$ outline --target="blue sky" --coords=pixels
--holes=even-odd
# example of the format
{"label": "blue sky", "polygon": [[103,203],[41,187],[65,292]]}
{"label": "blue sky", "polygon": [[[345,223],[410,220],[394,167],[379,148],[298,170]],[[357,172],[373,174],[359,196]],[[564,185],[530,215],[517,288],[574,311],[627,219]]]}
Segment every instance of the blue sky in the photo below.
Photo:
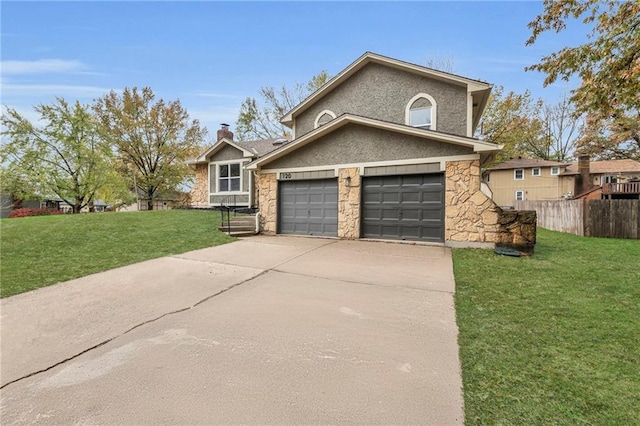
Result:
{"label": "blue sky", "polygon": [[248,96],[256,96],[260,86],[303,83],[323,69],[334,76],[365,52],[370,51],[424,66],[431,57],[452,58],[454,73],[483,80],[519,92],[529,89],[535,96],[553,102],[572,88],[564,82],[542,89],[543,74],[523,71],[525,66],[538,62],[541,57],[562,47],[585,43],[586,29],[574,25],[560,34],[544,34],[534,46],[524,47],[530,32],[526,26],[542,9],[542,2],[151,2],[24,2],[3,1],[1,5],[1,85],[2,103],[33,119],[32,105],[51,102],[57,96],[88,103],[110,90],[120,91],[125,87],[150,86],[159,97],[169,100],[179,98],[192,117],[199,119],[214,135],[221,122],[231,123],[233,130],[241,102]]}

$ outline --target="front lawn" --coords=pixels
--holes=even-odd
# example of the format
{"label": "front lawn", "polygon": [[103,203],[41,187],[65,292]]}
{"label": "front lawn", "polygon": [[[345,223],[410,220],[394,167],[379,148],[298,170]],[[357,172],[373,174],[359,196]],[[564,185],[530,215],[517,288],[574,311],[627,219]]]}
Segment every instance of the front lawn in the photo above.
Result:
{"label": "front lawn", "polygon": [[105,270],[163,256],[226,243],[234,239],[216,230],[220,223],[220,214],[212,211],[179,210],[168,211],[128,212],[32,217],[0,220],[0,296],[5,297]]}
{"label": "front lawn", "polygon": [[539,229],[535,256],[528,258],[501,257],[490,251],[467,249],[454,249],[454,267],[457,290],[456,305],[463,377],[466,424],[572,424],[630,425],[640,423],[640,241],[580,237]]}

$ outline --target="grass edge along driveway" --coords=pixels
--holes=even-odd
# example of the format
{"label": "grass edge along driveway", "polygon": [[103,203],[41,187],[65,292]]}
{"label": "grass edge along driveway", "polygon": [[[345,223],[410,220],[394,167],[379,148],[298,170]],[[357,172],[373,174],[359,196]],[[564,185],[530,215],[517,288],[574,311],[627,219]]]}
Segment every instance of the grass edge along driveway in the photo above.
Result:
{"label": "grass edge along driveway", "polygon": [[217,230],[221,220],[219,212],[191,210],[167,210],[163,211],[105,213],[31,217],[0,220],[0,296],[6,297],[57,283],[126,265],[151,259],[231,242],[235,239]]}
{"label": "grass edge along driveway", "polygon": [[488,250],[455,249],[453,253],[456,288],[456,306],[462,367],[466,424],[598,424],[617,425],[640,424],[640,308],[640,241],[580,237],[539,229],[535,256],[528,259],[499,256]]}

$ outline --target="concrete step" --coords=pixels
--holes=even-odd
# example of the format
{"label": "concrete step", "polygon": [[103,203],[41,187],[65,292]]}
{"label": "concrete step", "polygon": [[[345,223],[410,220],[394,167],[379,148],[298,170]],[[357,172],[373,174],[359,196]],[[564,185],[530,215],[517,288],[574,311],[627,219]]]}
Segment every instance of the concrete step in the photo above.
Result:
{"label": "concrete step", "polygon": [[236,237],[251,236],[256,235],[256,232],[254,231],[233,231],[230,233],[228,233],[228,235]]}
{"label": "concrete step", "polygon": [[231,232],[240,231],[250,231],[255,232],[255,225],[248,226],[246,225],[237,225],[231,224],[228,228],[225,224],[225,226],[220,226],[218,229],[223,232],[227,232],[227,231],[231,230]]}
{"label": "concrete step", "polygon": [[230,229],[230,235],[235,236],[255,235],[255,222],[256,220],[255,215],[247,215],[245,216],[240,216],[232,217],[229,223],[229,227],[225,221],[218,229],[223,232],[228,233]]}
{"label": "concrete step", "polygon": [[[229,221],[232,223],[252,224],[251,223],[255,224],[255,217],[246,218],[242,217],[244,218],[233,218]],[[226,223],[226,219],[224,222]]]}

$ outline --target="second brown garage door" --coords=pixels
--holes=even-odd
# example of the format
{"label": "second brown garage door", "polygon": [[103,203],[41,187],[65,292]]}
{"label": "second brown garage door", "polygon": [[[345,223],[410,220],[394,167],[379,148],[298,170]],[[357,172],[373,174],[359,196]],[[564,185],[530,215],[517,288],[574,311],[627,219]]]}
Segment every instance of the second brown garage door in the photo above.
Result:
{"label": "second brown garage door", "polygon": [[444,176],[441,172],[434,174],[364,177],[362,198],[363,212],[363,218],[362,233],[364,238],[371,238],[444,242]]}

